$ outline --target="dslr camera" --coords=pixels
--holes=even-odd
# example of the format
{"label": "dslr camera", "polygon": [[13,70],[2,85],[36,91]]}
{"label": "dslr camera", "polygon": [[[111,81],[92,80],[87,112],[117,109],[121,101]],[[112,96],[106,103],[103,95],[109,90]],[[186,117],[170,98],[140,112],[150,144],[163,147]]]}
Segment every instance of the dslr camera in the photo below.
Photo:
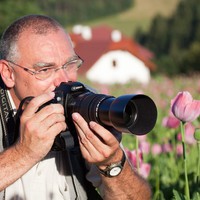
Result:
{"label": "dslr camera", "polygon": [[47,103],[59,103],[63,105],[65,113],[66,121],[71,120],[71,116],[73,112],[77,112],[81,114],[84,119],[88,122],[90,121],[94,121],[105,127],[109,126],[121,132],[134,133],[132,134],[141,135],[146,134],[152,130],[156,122],[157,118],[157,109],[155,104],[151,98],[145,95],[141,94],[133,94],[123,95],[116,98],[114,96],[110,96],[103,94],[98,94],[93,92],[81,83],[79,82],[64,82],[59,85],[55,90],[56,97],[52,101]]}

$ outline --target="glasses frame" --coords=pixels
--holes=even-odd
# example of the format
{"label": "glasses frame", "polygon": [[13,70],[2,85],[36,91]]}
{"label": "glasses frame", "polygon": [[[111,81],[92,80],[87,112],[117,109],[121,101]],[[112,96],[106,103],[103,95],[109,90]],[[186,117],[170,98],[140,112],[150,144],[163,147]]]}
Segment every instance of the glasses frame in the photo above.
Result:
{"label": "glasses frame", "polygon": [[[56,72],[61,69],[67,69],[67,65],[68,66],[74,62],[75,61],[77,61],[77,71],[80,68],[84,61],[77,55],[73,57],[71,59],[61,66],[53,69],[53,68],[51,69],[55,72]],[[40,80],[44,80],[50,77],[51,75],[50,76],[43,79],[41,78],[39,78],[36,76],[42,72],[39,70],[38,71],[32,70],[28,68],[22,66],[10,60],[5,60],[8,62],[18,67],[19,67],[30,74],[34,76],[35,76],[35,78]],[[12,66],[9,67],[13,68]]]}

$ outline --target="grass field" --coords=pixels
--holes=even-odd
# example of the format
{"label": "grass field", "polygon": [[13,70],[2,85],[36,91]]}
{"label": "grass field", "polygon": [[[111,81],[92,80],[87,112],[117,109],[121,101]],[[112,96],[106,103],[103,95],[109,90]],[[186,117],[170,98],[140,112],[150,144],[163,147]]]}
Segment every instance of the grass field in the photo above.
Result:
{"label": "grass field", "polygon": [[[133,81],[123,85],[118,85],[118,84],[109,86],[105,85],[101,85],[90,82],[83,77],[79,77],[79,81],[86,83],[101,93],[105,93],[116,96],[116,97],[125,94],[132,94],[143,93],[151,97],[156,104],[158,112],[158,116],[156,124],[153,130],[147,134],[145,140],[140,139],[133,134],[129,134],[123,133],[122,142],[125,148],[134,155],[134,152],[138,145],[141,152],[142,150],[142,160],[138,169],[142,176],[147,175],[146,177],[152,189],[152,200],[184,200],[188,199],[195,200],[200,200],[200,190],[199,186],[200,174],[200,141],[194,141],[194,132],[200,130],[200,116],[193,123],[186,123],[186,125],[190,125],[191,129],[186,131],[185,127],[185,139],[186,147],[183,148],[183,143],[180,139],[181,126],[175,127],[170,127],[165,125],[164,122],[166,119],[170,119],[170,110],[171,100],[181,91],[188,91],[195,100],[200,100],[200,84],[199,73],[192,76],[185,76],[181,75],[174,77],[169,77],[157,74],[153,76],[149,84],[147,85],[141,85],[134,82]],[[95,26],[101,24],[106,24],[120,30],[127,35],[132,36],[137,28],[140,27],[144,30],[147,30],[153,17],[158,14],[165,16],[170,16],[174,11],[179,0],[135,0],[135,5],[129,9],[119,14],[103,18],[99,20],[90,21],[87,25]],[[186,163],[186,157],[183,153],[183,149],[186,150],[188,175],[191,198],[184,197],[186,184],[184,163]],[[155,147],[159,147],[160,151],[155,154]]]}
{"label": "grass field", "polygon": [[85,25],[95,26],[101,24],[106,24],[112,27],[120,30],[125,34],[129,36],[132,36],[137,28],[140,27],[144,30],[147,30],[153,17],[158,14],[160,14],[164,16],[170,16],[174,11],[177,5],[177,3],[181,0],[134,0],[134,2],[133,6],[129,9],[125,11],[118,14],[96,20],[92,20]]}
{"label": "grass field", "polygon": [[[185,184],[186,186],[184,162],[186,163],[183,153],[183,149],[186,150],[189,185],[191,197],[190,200],[200,200],[200,190],[199,186],[200,174],[200,141],[194,141],[194,132],[200,130],[200,116],[193,123],[185,123],[190,125],[191,129],[186,131],[185,127],[185,139],[186,147],[183,148],[183,143],[180,139],[181,126],[175,127],[170,127],[165,125],[164,122],[166,119],[170,119],[170,110],[171,100],[181,91],[188,91],[195,100],[200,100],[200,84],[199,73],[192,76],[185,76],[181,75],[174,77],[169,77],[159,74],[155,74],[148,85],[142,85],[138,84],[133,81],[123,85],[102,85],[86,80],[85,77],[79,77],[79,81],[83,82],[96,89],[101,93],[109,94],[117,97],[124,94],[132,94],[143,93],[151,97],[156,104],[158,112],[158,116],[156,124],[153,130],[145,136],[146,138],[138,142],[139,138],[132,134],[123,133],[122,142],[124,147],[134,155],[137,145],[142,152],[142,161],[140,161],[140,166],[137,170],[143,175],[149,173],[146,177],[152,189],[152,200],[185,200],[189,198],[183,197],[179,197],[185,195]],[[141,27],[143,30],[147,30],[153,17],[157,14],[161,14],[164,16],[170,16],[174,11],[179,0],[135,0],[135,5],[129,9],[119,14],[88,22],[88,23],[84,25],[89,25],[93,26],[101,24],[106,24],[120,30],[127,35],[132,36],[137,27]],[[155,147],[159,147],[161,152],[154,153]],[[146,171],[143,171],[143,166],[145,166]],[[188,111],[192,114],[193,111]]]}

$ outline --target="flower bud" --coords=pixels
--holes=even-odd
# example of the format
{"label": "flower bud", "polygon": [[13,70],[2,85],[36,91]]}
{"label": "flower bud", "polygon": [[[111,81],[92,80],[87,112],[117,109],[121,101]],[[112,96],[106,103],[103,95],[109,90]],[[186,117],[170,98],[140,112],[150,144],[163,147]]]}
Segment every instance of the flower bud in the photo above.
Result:
{"label": "flower bud", "polygon": [[200,114],[200,101],[198,100],[193,100],[193,99],[190,93],[186,91],[182,92],[179,92],[175,98],[171,101],[171,110],[175,117],[179,119],[180,121],[185,122],[191,122],[195,120],[196,120],[197,116],[198,118]]}

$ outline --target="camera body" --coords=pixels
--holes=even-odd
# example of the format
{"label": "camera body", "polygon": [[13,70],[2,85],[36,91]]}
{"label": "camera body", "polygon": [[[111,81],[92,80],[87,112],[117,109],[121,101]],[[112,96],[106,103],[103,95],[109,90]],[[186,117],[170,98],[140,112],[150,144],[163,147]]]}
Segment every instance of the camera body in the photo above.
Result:
{"label": "camera body", "polygon": [[106,127],[108,126],[112,127],[121,132],[134,133],[132,134],[141,135],[146,134],[154,128],[157,118],[157,109],[155,104],[151,98],[145,95],[141,94],[123,95],[117,98],[103,94],[97,94],[86,87],[82,83],[78,82],[64,82],[59,85],[55,90],[55,97],[52,101],[47,103],[61,103],[64,107],[66,122],[72,122],[71,116],[74,111],[80,113],[87,122],[94,121]]}

